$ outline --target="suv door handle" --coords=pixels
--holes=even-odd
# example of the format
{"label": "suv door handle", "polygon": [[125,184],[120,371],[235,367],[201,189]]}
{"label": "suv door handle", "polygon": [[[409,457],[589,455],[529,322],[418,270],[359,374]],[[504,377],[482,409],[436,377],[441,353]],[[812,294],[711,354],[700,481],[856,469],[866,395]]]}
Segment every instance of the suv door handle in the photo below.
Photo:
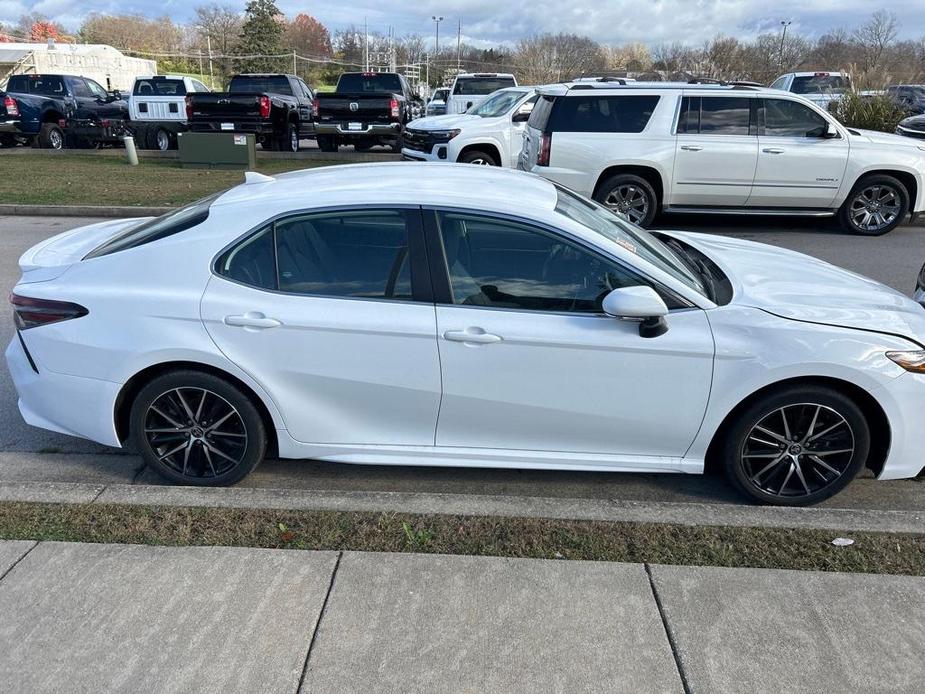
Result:
{"label": "suv door handle", "polygon": [[704,147],[697,145],[681,145],[681,149],[685,151],[697,152],[702,150]]}
{"label": "suv door handle", "polygon": [[469,328],[465,330],[453,331],[446,331],[443,336],[446,340],[451,341],[476,344],[491,344],[501,342],[503,338],[500,336],[488,333],[480,328]]}
{"label": "suv door handle", "polygon": [[242,315],[229,315],[224,318],[224,323],[229,326],[240,327],[255,329],[266,329],[278,327],[282,325],[280,321],[266,316],[260,312],[248,312]]}
{"label": "suv door handle", "polygon": [[781,148],[771,147],[767,148],[765,148],[762,150],[764,153],[775,154],[780,154],[785,152],[785,150]]}

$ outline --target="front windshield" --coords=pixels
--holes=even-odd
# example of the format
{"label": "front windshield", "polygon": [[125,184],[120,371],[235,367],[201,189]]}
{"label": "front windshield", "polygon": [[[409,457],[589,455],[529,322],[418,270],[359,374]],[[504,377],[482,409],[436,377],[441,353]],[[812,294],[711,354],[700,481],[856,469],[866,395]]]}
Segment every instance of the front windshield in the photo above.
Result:
{"label": "front windshield", "polygon": [[519,91],[498,91],[491,95],[482,103],[469,109],[467,113],[485,118],[502,116],[512,109],[518,101],[523,98],[524,93]]}
{"label": "front windshield", "polygon": [[709,296],[709,292],[701,279],[688,268],[669,247],[645,230],[619,217],[606,208],[576,195],[557,185],[558,198],[555,210],[564,216],[601,235],[647,261],[704,296]]}

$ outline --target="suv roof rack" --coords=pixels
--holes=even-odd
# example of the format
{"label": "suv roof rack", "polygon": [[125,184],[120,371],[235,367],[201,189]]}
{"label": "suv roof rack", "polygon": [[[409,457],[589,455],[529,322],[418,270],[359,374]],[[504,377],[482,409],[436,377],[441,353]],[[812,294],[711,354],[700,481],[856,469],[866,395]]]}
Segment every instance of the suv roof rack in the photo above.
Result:
{"label": "suv roof rack", "polygon": [[734,88],[738,87],[745,88],[764,88],[763,84],[757,82],[745,80],[733,80],[729,81],[710,77],[695,77],[688,80],[686,84],[694,85],[701,84],[706,85],[729,86]]}

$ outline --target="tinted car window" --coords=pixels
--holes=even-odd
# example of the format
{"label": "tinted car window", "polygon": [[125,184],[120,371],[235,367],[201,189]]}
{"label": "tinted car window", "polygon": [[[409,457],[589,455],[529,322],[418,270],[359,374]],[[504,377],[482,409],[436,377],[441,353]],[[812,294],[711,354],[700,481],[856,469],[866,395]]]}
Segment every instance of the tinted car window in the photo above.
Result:
{"label": "tinted car window", "polygon": [[547,124],[555,101],[555,97],[549,96],[541,96],[532,110],[528,123],[529,126],[541,131],[546,131]]}
{"label": "tinted car window", "polygon": [[217,271],[232,280],[263,289],[273,290],[277,289],[277,269],[273,226],[270,225],[224,254],[217,264]]}
{"label": "tinted car window", "polygon": [[186,96],[186,89],[183,80],[167,79],[152,79],[150,80],[137,80],[134,85],[133,94],[137,96]]}
{"label": "tinted car window", "polygon": [[821,75],[819,76],[811,76],[795,77],[791,87],[791,92],[798,94],[843,94],[848,86],[848,81],[841,76]]}
{"label": "tinted car window", "polygon": [[459,213],[439,213],[440,227],[455,304],[543,311],[600,313],[603,297],[614,288],[642,284],[638,279],[616,264],[592,253],[561,237],[543,230],[515,222]]}
{"label": "tinted car window", "polygon": [[766,135],[773,136],[798,137],[821,137],[826,131],[827,123],[823,117],[805,105],[792,101],[780,99],[766,99],[764,103],[765,117],[765,124],[764,131]]}
{"label": "tinted car window", "polygon": [[678,133],[700,134],[700,97],[682,97],[677,130]]}
{"label": "tinted car window", "polygon": [[274,93],[284,95],[292,95],[292,91],[291,86],[287,77],[283,75],[271,76],[236,76],[231,79],[228,90],[230,92],[257,94],[264,93]]}
{"label": "tinted car window", "polygon": [[503,88],[516,86],[515,81],[512,77],[474,77],[470,78],[458,78],[453,88],[453,94],[458,95],[486,95]]}
{"label": "tinted car window", "polygon": [[750,99],[731,97],[701,97],[700,120],[700,134],[726,135],[748,135],[750,119]]}
{"label": "tinted car window", "polygon": [[49,76],[21,75],[10,77],[8,84],[7,91],[15,93],[27,93],[54,96],[60,96],[66,94],[65,85],[60,77]]}
{"label": "tinted car window", "polygon": [[645,128],[660,98],[656,95],[627,95],[615,96],[587,95],[557,99],[546,130],[553,132],[590,132],[639,133]]}
{"label": "tinted car window", "polygon": [[348,73],[341,76],[337,84],[336,92],[364,92],[379,93],[383,92],[394,93],[402,93],[402,86],[397,74],[384,74]]}
{"label": "tinted car window", "polygon": [[93,98],[93,94],[84,80],[75,78],[71,80],[71,88],[73,96],[84,98]]}

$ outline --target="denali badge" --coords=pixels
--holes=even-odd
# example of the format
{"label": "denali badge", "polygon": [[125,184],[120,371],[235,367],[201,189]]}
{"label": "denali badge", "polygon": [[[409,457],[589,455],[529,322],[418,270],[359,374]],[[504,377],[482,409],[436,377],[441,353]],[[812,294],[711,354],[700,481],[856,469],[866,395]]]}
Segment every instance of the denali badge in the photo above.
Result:
{"label": "denali badge", "polygon": [[359,105],[357,102],[351,102],[349,105],[349,111],[354,112],[358,111]]}

